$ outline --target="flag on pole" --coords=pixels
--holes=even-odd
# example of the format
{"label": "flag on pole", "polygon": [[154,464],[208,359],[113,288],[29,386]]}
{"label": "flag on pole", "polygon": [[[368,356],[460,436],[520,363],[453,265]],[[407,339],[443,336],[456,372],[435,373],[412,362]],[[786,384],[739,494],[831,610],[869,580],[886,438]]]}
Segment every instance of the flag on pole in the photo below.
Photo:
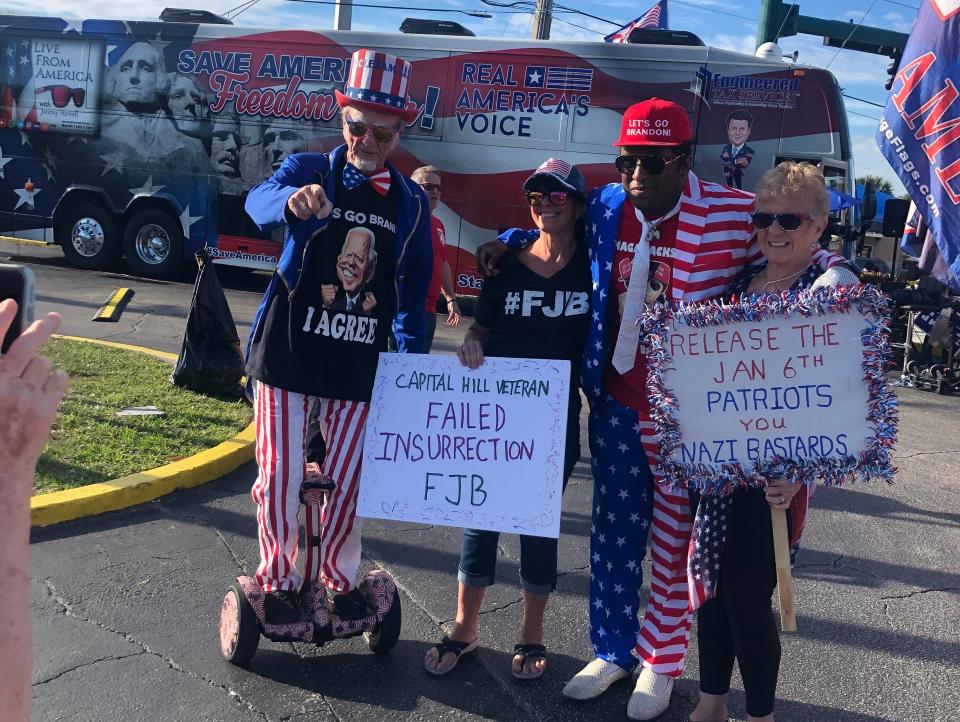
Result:
{"label": "flag on pole", "polygon": [[668,19],[667,0],[659,0],[653,6],[642,15],[613,33],[604,38],[604,42],[623,43],[628,42],[630,33],[636,28],[661,29],[668,29]]}
{"label": "flag on pole", "polygon": [[960,0],[923,0],[905,49],[876,137],[879,148],[902,181],[925,222],[942,258],[942,281],[956,283],[960,276],[960,89]]}

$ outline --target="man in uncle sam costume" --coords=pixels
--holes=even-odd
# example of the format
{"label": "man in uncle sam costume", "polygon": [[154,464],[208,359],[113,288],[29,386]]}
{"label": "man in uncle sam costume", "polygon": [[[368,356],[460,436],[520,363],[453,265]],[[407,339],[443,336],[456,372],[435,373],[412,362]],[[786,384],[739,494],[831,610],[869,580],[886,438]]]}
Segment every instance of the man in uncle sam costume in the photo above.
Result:
{"label": "man in uncle sam costume", "polygon": [[354,53],[344,93],[335,93],[341,109],[344,144],[327,153],[301,153],[289,156],[272,177],[249,192],[245,210],[262,229],[285,223],[286,237],[281,259],[257,312],[248,344],[247,372],[255,381],[255,417],[259,474],[251,492],[256,503],[261,561],[255,576],[265,592],[266,621],[280,625],[297,619],[297,595],[302,582],[296,566],[299,505],[305,469],[304,449],[308,420],[315,415],[328,450],[321,468],[323,485],[331,489],[325,505],[306,504],[306,582],[319,578],[333,593],[337,613],[346,619],[367,614],[355,582],[360,560],[360,520],[355,517],[364,430],[379,353],[386,350],[391,334],[400,353],[424,351],[426,320],[424,301],[432,269],[429,204],[420,187],[402,175],[385,159],[398,143],[403,126],[416,116],[416,108],[406,100],[411,65],[401,58],[362,48]]}
{"label": "man in uncle sam costume", "polygon": [[[682,674],[691,621],[688,609],[686,564],[692,522],[686,490],[670,491],[653,482],[659,450],[650,413],[646,363],[637,324],[646,303],[658,301],[698,301],[722,295],[743,267],[761,258],[749,214],[754,210],[752,194],[701,180],[692,172],[692,131],[686,112],[674,102],[653,98],[630,106],[623,115],[615,162],[622,181],[595,189],[588,198],[586,224],[593,281],[591,327],[585,349],[581,385],[590,403],[589,433],[594,481],[591,540],[590,633],[596,657],[565,686],[564,695],[580,700],[596,697],[640,665],[640,673],[628,706],[629,719],[650,720],[667,709],[674,680]],[[653,548],[651,591],[642,622],[638,619],[640,587],[648,534]],[[510,230],[501,237],[509,245],[527,243],[530,233]],[[824,267],[843,261],[840,257],[818,251],[814,258]]]}

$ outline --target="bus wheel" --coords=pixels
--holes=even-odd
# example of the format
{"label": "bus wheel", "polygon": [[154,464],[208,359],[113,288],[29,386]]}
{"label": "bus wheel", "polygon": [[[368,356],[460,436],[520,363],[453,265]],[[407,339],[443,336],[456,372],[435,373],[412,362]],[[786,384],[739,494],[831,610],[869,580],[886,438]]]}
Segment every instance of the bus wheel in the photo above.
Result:
{"label": "bus wheel", "polygon": [[77,268],[101,270],[109,268],[120,258],[120,238],[112,215],[99,205],[88,202],[80,202],[68,209],[55,227],[55,239],[62,248],[70,265]]}
{"label": "bus wheel", "polygon": [[178,276],[183,267],[183,233],[178,219],[167,212],[155,209],[147,209],[136,214],[130,219],[125,228],[123,242],[124,253],[128,264],[135,273],[146,277],[162,279],[172,279]]}

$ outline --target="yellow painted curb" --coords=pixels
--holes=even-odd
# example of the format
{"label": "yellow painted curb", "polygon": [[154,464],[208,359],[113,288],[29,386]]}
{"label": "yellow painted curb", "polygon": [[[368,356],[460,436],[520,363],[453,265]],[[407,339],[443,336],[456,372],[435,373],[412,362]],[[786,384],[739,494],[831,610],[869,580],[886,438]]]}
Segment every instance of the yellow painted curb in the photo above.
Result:
{"label": "yellow painted curb", "polygon": [[92,321],[113,322],[118,321],[123,310],[128,302],[135,295],[131,288],[124,287],[120,287],[109,297],[107,301],[97,312],[93,318]]}
{"label": "yellow painted curb", "polygon": [[46,242],[29,239],[23,239],[0,235],[0,243],[28,246],[45,247],[51,247],[54,245]]}
{"label": "yellow painted curb", "polygon": [[[225,475],[254,457],[255,427],[252,423],[237,435],[213,448],[192,456],[155,469],[134,474],[110,481],[34,496],[31,500],[31,526],[48,525],[125,508],[157,499],[178,489],[195,487]],[[176,360],[176,355],[125,344],[67,336],[58,336],[65,339],[82,341],[145,353],[166,360]]]}

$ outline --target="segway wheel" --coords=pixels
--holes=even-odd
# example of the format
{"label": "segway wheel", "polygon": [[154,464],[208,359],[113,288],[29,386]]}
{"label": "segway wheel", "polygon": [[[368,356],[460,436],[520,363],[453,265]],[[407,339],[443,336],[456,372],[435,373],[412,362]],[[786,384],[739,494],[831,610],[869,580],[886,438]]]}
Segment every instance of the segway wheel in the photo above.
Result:
{"label": "segway wheel", "polygon": [[930,368],[930,373],[933,378],[939,379],[946,375],[947,366],[943,365],[935,365]]}
{"label": "segway wheel", "polygon": [[397,590],[390,608],[383,618],[372,631],[367,632],[364,636],[371,651],[377,654],[384,654],[388,652],[395,646],[399,639],[401,627],[401,606],[399,589]]}
{"label": "segway wheel", "polygon": [[247,666],[257,649],[260,637],[260,627],[254,611],[250,605],[239,583],[234,583],[228,590],[224,598],[221,610],[220,627],[220,636],[221,652],[226,660],[238,666]]}
{"label": "segway wheel", "polygon": [[906,373],[914,375],[918,375],[920,370],[918,362],[914,360],[908,362],[906,369]]}

